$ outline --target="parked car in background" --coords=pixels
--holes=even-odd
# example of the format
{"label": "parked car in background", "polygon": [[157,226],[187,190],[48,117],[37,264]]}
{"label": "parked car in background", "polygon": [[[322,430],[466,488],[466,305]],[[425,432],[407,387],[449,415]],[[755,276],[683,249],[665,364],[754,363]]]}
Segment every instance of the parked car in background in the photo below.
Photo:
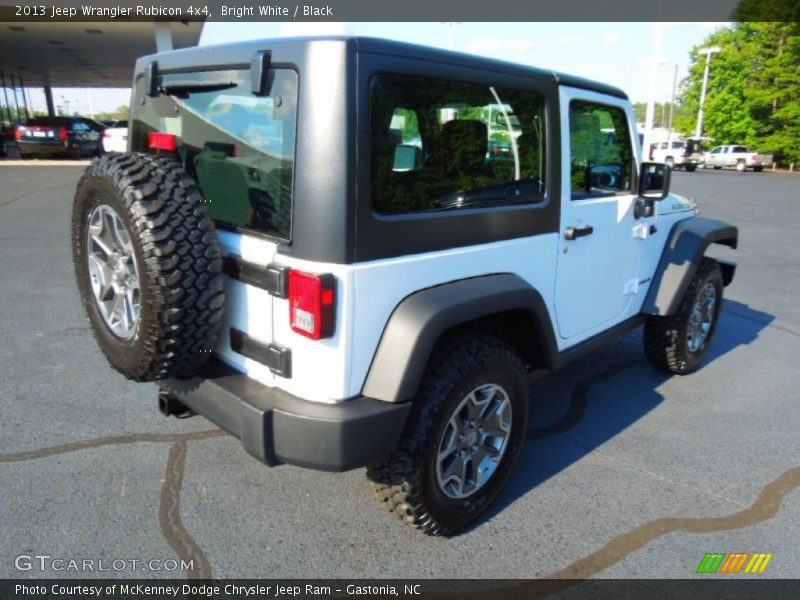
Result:
{"label": "parked car in background", "polygon": [[104,152],[127,152],[128,126],[128,121],[122,121],[110,122],[111,123],[104,131],[102,141]]}
{"label": "parked car in background", "polygon": [[699,143],[695,140],[675,140],[659,142],[654,144],[651,150],[651,161],[665,164],[672,169],[683,168],[690,172],[694,171],[702,161],[702,151],[698,151],[697,147]]}
{"label": "parked car in background", "polygon": [[5,136],[0,124],[0,158],[3,158],[7,156],[7,144]]}
{"label": "parked car in background", "polygon": [[76,117],[36,117],[31,119],[24,125],[17,126],[15,130],[15,137],[20,157],[24,159],[30,158],[34,155],[43,156],[50,156],[60,154],[66,154],[76,158],[97,155],[102,153],[101,134],[89,126],[84,119]]}
{"label": "parked car in background", "polygon": [[749,168],[757,172],[763,171],[764,167],[772,163],[773,158],[771,154],[761,154],[750,151],[746,146],[738,145],[722,145],[713,148],[710,152],[706,152],[704,156],[704,168],[712,167],[716,169],[728,168],[732,167],[739,171],[744,171]]}

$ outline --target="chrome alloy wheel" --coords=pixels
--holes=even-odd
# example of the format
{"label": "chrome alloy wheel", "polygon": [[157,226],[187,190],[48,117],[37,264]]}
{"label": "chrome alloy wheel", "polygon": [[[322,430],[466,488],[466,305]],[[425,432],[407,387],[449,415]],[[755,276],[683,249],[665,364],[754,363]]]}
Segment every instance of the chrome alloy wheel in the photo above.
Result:
{"label": "chrome alloy wheel", "polygon": [[121,218],[115,210],[108,205],[102,204],[95,207],[89,216],[87,238],[87,256],[90,281],[96,304],[107,326],[116,337],[128,339],[134,335],[140,319],[141,305],[140,279],[135,255],[130,235]]}
{"label": "chrome alloy wheel", "polygon": [[694,353],[702,349],[705,343],[712,326],[715,312],[716,296],[716,292],[714,287],[711,283],[707,283],[698,295],[691,312],[688,324],[687,335],[687,346],[690,351]]}
{"label": "chrome alloy wheel", "polygon": [[448,497],[456,499],[466,498],[481,489],[492,477],[501,461],[509,443],[512,421],[512,406],[507,392],[499,385],[491,383],[477,387],[464,397],[452,414],[446,426],[438,448],[436,471],[439,486]]}

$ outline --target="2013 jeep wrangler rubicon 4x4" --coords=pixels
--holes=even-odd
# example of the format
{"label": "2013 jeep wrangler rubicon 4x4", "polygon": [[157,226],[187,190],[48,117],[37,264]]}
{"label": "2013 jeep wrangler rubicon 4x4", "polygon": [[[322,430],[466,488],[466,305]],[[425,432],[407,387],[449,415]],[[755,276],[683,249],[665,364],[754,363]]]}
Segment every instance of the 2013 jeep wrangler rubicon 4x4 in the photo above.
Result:
{"label": "2013 jeep wrangler rubicon 4x4", "polygon": [[200,413],[241,440],[248,452],[270,466],[285,463],[334,472],[364,466],[381,502],[402,520],[431,534],[455,534],[485,511],[508,481],[523,446],[529,409],[529,372],[553,369],[643,324],[645,353],[654,366],[680,375],[698,368],[715,334],[724,286],[732,281],[735,265],[704,256],[710,243],[737,247],[737,228],[698,215],[695,204],[669,193],[670,170],[663,165],[642,163],[633,113],[626,95],[616,88],[552,72],[394,42],[357,38],[317,38],[246,43],[174,51],[139,59],[133,85],[129,152],[96,158],[77,186],[72,225],[75,267],[82,300],[98,342],[111,364],[131,380],[160,382],[159,404],[166,414]]}

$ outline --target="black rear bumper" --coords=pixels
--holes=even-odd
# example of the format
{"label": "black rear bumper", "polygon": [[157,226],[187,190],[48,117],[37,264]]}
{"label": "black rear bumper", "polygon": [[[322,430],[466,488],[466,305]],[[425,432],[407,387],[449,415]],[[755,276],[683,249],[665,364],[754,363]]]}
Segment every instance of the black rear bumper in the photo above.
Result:
{"label": "black rear bumper", "polygon": [[205,377],[186,380],[167,380],[160,382],[161,389],[170,393],[181,402],[239,439],[250,454],[271,467],[285,463],[326,471],[342,471],[367,465],[384,457],[395,449],[411,407],[410,403],[394,404],[363,397],[332,404],[326,404],[300,399],[277,388],[270,388],[223,364],[214,362]]}

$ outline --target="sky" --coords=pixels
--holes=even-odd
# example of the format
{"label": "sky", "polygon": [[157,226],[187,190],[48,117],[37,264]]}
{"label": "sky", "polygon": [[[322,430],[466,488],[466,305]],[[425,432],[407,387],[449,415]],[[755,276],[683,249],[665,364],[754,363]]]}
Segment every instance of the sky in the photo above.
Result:
{"label": "sky", "polygon": [[[726,23],[412,23],[345,23],[207,22],[199,44],[205,45],[282,36],[325,34],[347,34],[380,37],[465,52],[558,71],[593,79],[622,88],[634,102],[648,100],[651,82],[651,65],[655,64],[654,99],[659,102],[670,101],[675,65],[678,65],[678,82],[687,75],[689,63],[689,50]],[[78,110],[82,113],[109,111],[129,102],[130,89],[84,89],[58,88],[53,91],[56,104],[62,106],[69,101],[69,111]],[[30,95],[35,110],[44,110],[44,97],[41,90],[33,89]],[[660,28],[660,49],[655,51],[656,29]]]}

